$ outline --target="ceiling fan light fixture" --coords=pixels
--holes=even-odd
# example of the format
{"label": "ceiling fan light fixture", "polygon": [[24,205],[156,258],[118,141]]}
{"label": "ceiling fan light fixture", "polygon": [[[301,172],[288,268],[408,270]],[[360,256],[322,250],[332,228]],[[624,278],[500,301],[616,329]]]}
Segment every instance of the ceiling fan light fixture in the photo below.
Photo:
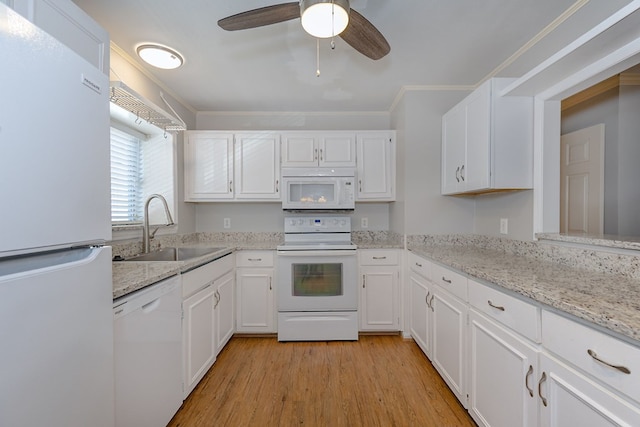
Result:
{"label": "ceiling fan light fixture", "polygon": [[300,4],[301,14],[301,23],[306,32],[315,37],[320,38],[327,38],[339,35],[347,27],[349,20],[349,4],[348,0],[301,0]]}
{"label": "ceiling fan light fixture", "polygon": [[184,58],[176,51],[168,47],[156,44],[144,44],[137,47],[136,50],[137,54],[147,63],[155,67],[163,69],[174,69],[180,67],[184,62]]}

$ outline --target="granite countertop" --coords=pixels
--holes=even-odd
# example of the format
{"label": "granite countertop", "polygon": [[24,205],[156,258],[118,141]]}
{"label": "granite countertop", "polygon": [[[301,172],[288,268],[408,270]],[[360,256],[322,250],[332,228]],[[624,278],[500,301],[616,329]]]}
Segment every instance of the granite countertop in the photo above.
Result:
{"label": "granite countertop", "polygon": [[209,254],[183,261],[113,261],[112,266],[113,300],[119,298],[169,277],[189,270],[212,261],[237,250],[275,250],[281,241],[252,241],[233,242],[226,241],[220,242],[210,241],[198,243],[190,243],[175,246],[201,247],[222,248]]}
{"label": "granite countertop", "polygon": [[466,246],[444,245],[427,246],[413,245],[408,248],[417,254],[466,273],[473,278],[481,279],[533,300],[593,323],[635,341],[640,341],[640,282],[624,276],[582,270],[523,256],[513,255],[497,250]]}

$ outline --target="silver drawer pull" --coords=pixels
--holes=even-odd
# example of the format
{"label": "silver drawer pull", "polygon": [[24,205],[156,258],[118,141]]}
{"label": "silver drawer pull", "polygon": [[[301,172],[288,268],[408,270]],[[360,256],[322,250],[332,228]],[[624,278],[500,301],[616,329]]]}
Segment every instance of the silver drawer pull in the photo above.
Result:
{"label": "silver drawer pull", "polygon": [[417,262],[416,261],[415,265],[421,268],[423,267],[423,265]]}
{"label": "silver drawer pull", "polygon": [[383,260],[387,258],[386,256],[377,257],[375,256],[372,258],[375,260]]}
{"label": "silver drawer pull", "polygon": [[452,282],[451,280],[447,279],[443,276],[442,277],[442,281],[447,282],[445,283],[451,284]]}
{"label": "silver drawer pull", "polygon": [[548,406],[548,402],[546,398],[542,396],[542,384],[546,381],[547,377],[545,372],[543,372],[538,385],[538,394],[544,406],[546,407]]}
{"label": "silver drawer pull", "polygon": [[248,258],[248,261],[255,262],[259,262],[263,260],[260,258]]}
{"label": "silver drawer pull", "polygon": [[533,367],[534,366],[530,365],[527,373],[525,379],[525,386],[530,395],[530,397],[533,397],[534,396],[534,392],[532,388],[529,385],[529,379],[530,377],[533,373]]}
{"label": "silver drawer pull", "polygon": [[631,374],[631,371],[627,367],[619,365],[614,365],[603,360],[599,358],[595,351],[588,349],[587,352],[593,359],[603,364],[619,371],[626,374]]}
{"label": "silver drawer pull", "polygon": [[487,302],[489,306],[496,309],[501,311],[505,311],[505,308],[502,306],[497,306],[493,304],[489,299]]}

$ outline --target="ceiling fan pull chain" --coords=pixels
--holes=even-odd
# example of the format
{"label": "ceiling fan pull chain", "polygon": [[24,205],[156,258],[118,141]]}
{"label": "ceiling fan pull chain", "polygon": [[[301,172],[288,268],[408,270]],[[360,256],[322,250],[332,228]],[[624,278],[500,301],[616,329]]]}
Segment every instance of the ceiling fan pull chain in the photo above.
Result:
{"label": "ceiling fan pull chain", "polygon": [[320,53],[319,42],[319,38],[316,39],[317,43],[316,55],[317,65],[316,76],[319,77],[320,75]]}

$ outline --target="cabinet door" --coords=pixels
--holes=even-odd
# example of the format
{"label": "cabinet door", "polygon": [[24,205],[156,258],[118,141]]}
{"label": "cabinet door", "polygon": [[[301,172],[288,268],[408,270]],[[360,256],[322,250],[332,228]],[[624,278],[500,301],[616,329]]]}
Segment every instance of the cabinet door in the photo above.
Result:
{"label": "cabinet door", "polygon": [[469,412],[479,426],[504,427],[516,426],[531,427],[537,426],[537,412],[538,404],[535,386],[538,375],[537,350],[515,334],[509,332],[501,326],[488,320],[473,309],[469,314],[469,381]]}
{"label": "cabinet door", "polygon": [[393,136],[388,132],[374,132],[376,133],[357,134],[357,156],[358,188],[356,200],[377,201],[395,201],[395,142]]}
{"label": "cabinet door", "polygon": [[321,135],[319,138],[319,150],[318,154],[319,166],[324,167],[356,167],[356,151],[355,134],[348,133],[344,134]]}
{"label": "cabinet door", "polygon": [[432,316],[433,327],[432,334],[432,362],[450,388],[466,409],[467,405],[466,390],[466,353],[467,306],[461,301],[434,285],[434,299],[430,300],[433,311]]}
{"label": "cabinet door", "polygon": [[540,369],[542,373],[539,377],[537,385],[541,420],[540,425],[544,427],[587,426],[593,427],[608,426],[640,426],[640,409],[637,404],[632,404],[584,376],[577,371],[545,353],[541,353],[540,362]]}
{"label": "cabinet door", "polygon": [[201,131],[199,132],[185,132],[185,147],[184,169],[185,178],[185,201],[201,201],[233,198],[233,134]]}
{"label": "cabinet door", "polygon": [[491,118],[491,82],[487,82],[481,86],[468,97],[466,101],[467,116],[466,123],[467,128],[466,133],[466,158],[461,171],[461,179],[463,179],[463,186],[465,191],[471,191],[490,187],[490,144],[491,136],[490,132]]}
{"label": "cabinet door", "polygon": [[410,305],[411,309],[410,318],[411,319],[410,328],[411,335],[415,341],[429,359],[431,359],[431,317],[430,300],[433,296],[427,280],[415,274],[409,275],[410,297]]}
{"label": "cabinet door", "polygon": [[360,299],[360,330],[399,330],[398,297],[398,284],[399,268],[392,266],[382,267],[369,266],[361,268]]}
{"label": "cabinet door", "polygon": [[235,199],[258,200],[275,200],[280,199],[280,144],[279,135],[269,133],[261,134],[235,134]]}
{"label": "cabinet door", "polygon": [[466,108],[464,104],[459,104],[444,115],[442,122],[442,139],[441,178],[441,190],[442,194],[451,194],[461,191],[463,184],[461,177],[461,170],[465,164],[466,146]]}
{"label": "cabinet door", "polygon": [[238,294],[237,305],[237,332],[268,333],[275,332],[275,312],[273,278],[273,268],[241,268],[237,270],[237,290]]}
{"label": "cabinet door", "polygon": [[311,134],[306,135],[286,134],[282,134],[282,167],[316,167],[318,164],[318,159],[319,155],[317,137]]}
{"label": "cabinet door", "polygon": [[214,309],[216,332],[216,354],[217,356],[232,336],[235,330],[235,301],[234,274],[232,271],[215,281],[216,293],[214,305]]}
{"label": "cabinet door", "polygon": [[184,372],[184,384],[185,398],[190,393],[214,362],[216,355],[214,306],[215,300],[215,290],[212,282],[207,287],[183,301],[183,318]]}

